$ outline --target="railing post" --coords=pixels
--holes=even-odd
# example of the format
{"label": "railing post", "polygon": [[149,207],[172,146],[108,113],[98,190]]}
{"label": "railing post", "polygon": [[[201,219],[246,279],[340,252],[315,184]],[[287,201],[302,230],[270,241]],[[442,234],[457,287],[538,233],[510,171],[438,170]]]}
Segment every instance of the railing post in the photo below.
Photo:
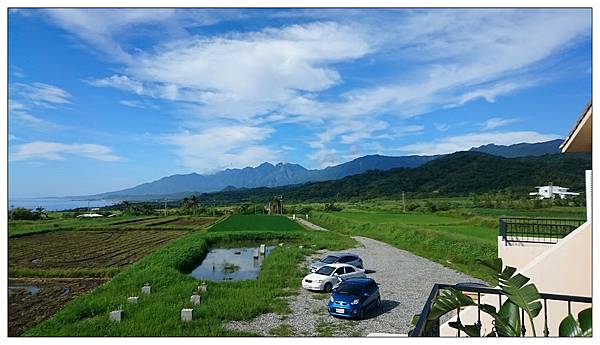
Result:
{"label": "railing post", "polygon": [[544,329],[543,334],[544,332],[544,337],[548,337],[549,335],[548,322],[547,303],[547,299],[544,299]]}

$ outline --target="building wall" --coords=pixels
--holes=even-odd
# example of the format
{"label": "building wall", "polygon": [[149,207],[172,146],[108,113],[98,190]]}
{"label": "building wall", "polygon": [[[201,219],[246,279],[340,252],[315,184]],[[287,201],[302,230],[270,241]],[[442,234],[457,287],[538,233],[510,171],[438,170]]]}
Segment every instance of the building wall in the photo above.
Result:
{"label": "building wall", "polygon": [[[592,227],[591,222],[586,222],[557,244],[546,250],[533,259],[510,259],[515,261],[521,261],[527,264],[517,267],[519,272],[530,278],[540,292],[545,293],[592,297]],[[567,314],[567,302],[554,302],[548,301],[548,325],[551,335],[558,336],[558,326]],[[463,324],[474,324],[477,320],[477,307],[468,307],[461,311],[460,316]],[[537,335],[541,337],[544,327],[544,311],[543,309],[535,320]],[[440,335],[445,336],[456,336],[456,330],[450,327],[446,323],[440,326]],[[494,295],[482,296],[482,303],[488,303],[498,308],[498,296]],[[488,333],[492,326],[491,319],[486,313],[481,313],[483,328]],[[578,312],[591,305],[573,303],[572,308],[572,313],[576,318]],[[529,258],[535,250],[524,250],[524,257]],[[526,321],[527,335],[532,336],[531,329],[528,321]],[[509,252],[518,249],[510,247]],[[449,321],[455,321],[454,317]]]}
{"label": "building wall", "polygon": [[501,236],[498,236],[498,257],[503,260],[504,265],[515,267],[524,267],[537,257],[547,250],[554,246],[550,244],[518,243],[514,242],[505,244]]}

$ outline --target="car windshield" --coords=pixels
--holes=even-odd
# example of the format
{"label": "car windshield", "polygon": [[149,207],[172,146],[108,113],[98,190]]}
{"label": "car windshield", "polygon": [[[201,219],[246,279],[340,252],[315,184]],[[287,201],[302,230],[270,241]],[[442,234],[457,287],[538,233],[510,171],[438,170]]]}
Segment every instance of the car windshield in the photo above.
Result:
{"label": "car windshield", "polygon": [[344,294],[358,296],[361,294],[362,290],[362,286],[355,284],[342,284],[338,287],[336,292],[340,294]]}
{"label": "car windshield", "polygon": [[330,255],[326,257],[325,257],[319,260],[322,262],[327,264],[334,263],[338,258],[338,257]]}
{"label": "car windshield", "polygon": [[316,271],[315,273],[322,275],[326,275],[327,276],[331,275],[331,274],[335,269],[334,267],[328,266],[323,266],[323,267]]}

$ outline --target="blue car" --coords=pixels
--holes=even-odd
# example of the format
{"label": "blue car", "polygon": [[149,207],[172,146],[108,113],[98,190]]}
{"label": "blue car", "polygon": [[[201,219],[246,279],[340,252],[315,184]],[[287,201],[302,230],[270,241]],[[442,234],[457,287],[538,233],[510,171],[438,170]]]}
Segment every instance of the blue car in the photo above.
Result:
{"label": "blue car", "polygon": [[328,303],[328,311],[330,315],[338,317],[362,319],[370,309],[380,307],[381,303],[379,290],[378,286],[374,280],[370,278],[350,278],[342,282],[332,291],[332,295]]}

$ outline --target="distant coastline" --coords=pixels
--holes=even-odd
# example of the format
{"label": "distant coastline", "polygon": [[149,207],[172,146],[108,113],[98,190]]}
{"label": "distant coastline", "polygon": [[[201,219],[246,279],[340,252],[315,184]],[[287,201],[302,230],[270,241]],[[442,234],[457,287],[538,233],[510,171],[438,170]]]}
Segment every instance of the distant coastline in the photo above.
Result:
{"label": "distant coastline", "polygon": [[46,197],[42,198],[17,198],[9,199],[8,202],[9,209],[13,208],[22,207],[30,209],[34,209],[38,207],[42,207],[48,211],[58,211],[79,208],[85,208],[89,207],[91,208],[107,206],[115,204],[119,202],[118,200],[73,200],[69,198],[53,197]]}

